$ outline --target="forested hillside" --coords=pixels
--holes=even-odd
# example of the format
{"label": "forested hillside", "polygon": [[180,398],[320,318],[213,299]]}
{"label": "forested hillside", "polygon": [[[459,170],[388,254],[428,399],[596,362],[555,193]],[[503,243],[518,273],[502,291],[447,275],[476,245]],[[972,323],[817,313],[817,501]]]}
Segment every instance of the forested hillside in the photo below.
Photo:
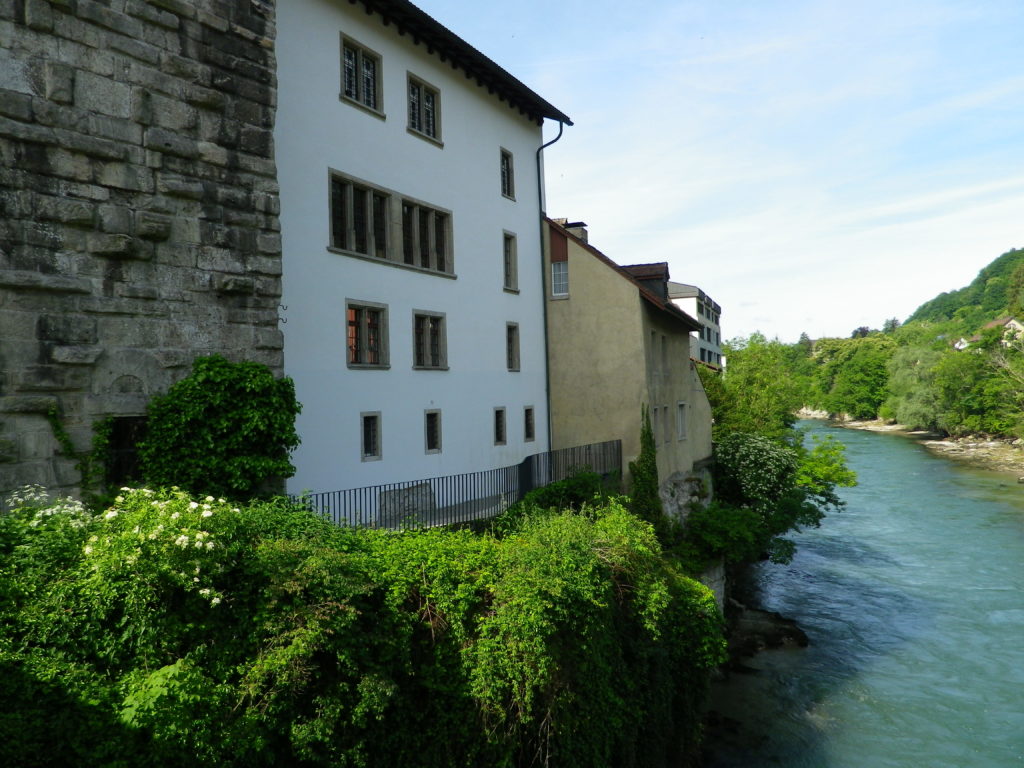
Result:
{"label": "forested hillside", "polygon": [[812,342],[805,334],[797,344],[785,345],[758,335],[729,342],[727,370],[758,365],[757,360],[783,358],[787,361],[788,389],[799,393],[803,404],[839,417],[858,419],[883,418],[912,428],[933,430],[951,435],[984,434],[999,437],[1024,437],[1024,334],[1012,319],[1024,321],[1024,250],[1012,249],[991,262],[968,287],[940,295],[922,305],[902,326],[896,318],[885,321],[881,330],[857,327],[848,338],[824,338]]}
{"label": "forested hillside", "polygon": [[1011,249],[982,269],[974,280],[966,287],[941,294],[923,304],[907,319],[907,324],[917,321],[938,322],[954,321],[966,331],[973,330],[1007,312],[1009,307],[1011,314],[1019,314],[1024,290],[1024,250]]}

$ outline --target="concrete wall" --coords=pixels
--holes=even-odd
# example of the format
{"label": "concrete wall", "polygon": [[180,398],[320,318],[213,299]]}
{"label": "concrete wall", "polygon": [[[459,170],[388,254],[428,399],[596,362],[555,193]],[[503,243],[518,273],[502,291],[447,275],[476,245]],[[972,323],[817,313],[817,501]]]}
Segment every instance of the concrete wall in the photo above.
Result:
{"label": "concrete wall", "polygon": [[148,399],[186,374],[195,355],[216,353],[263,362],[281,371],[283,338],[277,328],[281,270],[277,188],[272,137],[276,100],[273,3],[256,0],[22,0],[0,3],[0,487],[0,493],[29,482],[71,492],[79,481],[72,458],[59,455],[44,413],[56,405],[79,451],[90,447],[92,422],[100,417],[142,414]]}
{"label": "concrete wall", "polygon": [[[289,484],[289,490],[327,491],[514,465],[527,455],[547,450],[544,343],[538,184],[535,154],[542,141],[540,127],[417,42],[359,5],[325,0],[294,0],[278,10],[278,45],[280,105],[275,136],[280,172],[285,269],[286,371],[295,381],[303,411],[297,423],[302,443],[294,458],[299,471]],[[451,212],[455,278],[331,251],[328,176],[332,170]],[[351,369],[346,360],[345,299],[385,304],[388,312],[390,367],[382,370]],[[381,61],[382,114],[373,114],[340,98],[340,37],[342,33],[378,55]],[[446,313],[448,370],[413,370],[413,309]],[[427,82],[440,92],[441,145],[407,131],[406,91],[407,72]],[[382,460],[361,461],[360,413],[378,411],[382,418]],[[519,292],[503,291],[502,236],[507,231],[517,235]],[[442,414],[442,451],[428,454],[424,447],[424,410],[439,409]],[[521,370],[508,372],[505,357],[505,323],[520,323]],[[516,200],[500,195],[499,149],[514,153]],[[508,440],[505,446],[493,445],[493,408],[507,408]],[[523,408],[535,408],[536,438],[524,441]]]}

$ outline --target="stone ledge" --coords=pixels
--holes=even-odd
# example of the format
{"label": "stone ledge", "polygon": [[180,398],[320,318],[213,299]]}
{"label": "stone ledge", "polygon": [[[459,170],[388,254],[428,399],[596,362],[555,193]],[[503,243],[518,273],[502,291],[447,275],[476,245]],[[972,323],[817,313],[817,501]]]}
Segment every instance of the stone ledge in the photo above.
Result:
{"label": "stone ledge", "polygon": [[92,290],[92,284],[90,280],[36,272],[13,270],[0,270],[0,286],[11,288],[61,293],[90,294]]}

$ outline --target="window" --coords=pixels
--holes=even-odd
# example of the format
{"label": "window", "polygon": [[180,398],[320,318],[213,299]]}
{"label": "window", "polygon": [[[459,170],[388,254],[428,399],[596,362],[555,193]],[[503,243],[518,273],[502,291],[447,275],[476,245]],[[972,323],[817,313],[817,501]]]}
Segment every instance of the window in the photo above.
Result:
{"label": "window", "polygon": [[515,199],[514,169],[512,153],[501,148],[500,157],[501,192],[503,196],[511,199]]}
{"label": "window", "polygon": [[506,330],[506,349],[507,367],[509,371],[520,371],[520,365],[519,327],[517,323],[507,323]]}
{"label": "window", "polygon": [[663,441],[667,443],[671,441],[671,433],[669,429],[669,409],[667,405],[661,407],[661,415],[662,419],[661,432]]}
{"label": "window", "polygon": [[670,372],[669,365],[667,339],[665,335],[661,335],[661,355],[662,373],[667,376]]}
{"label": "window", "polygon": [[686,407],[685,403],[679,402],[681,403],[677,403],[677,440],[685,440],[687,436]]}
{"label": "window", "polygon": [[494,445],[506,445],[506,409],[503,407],[498,407],[494,409]]}
{"label": "window", "polygon": [[408,200],[402,200],[402,257],[405,264],[442,272],[452,272],[452,267],[449,252],[449,215],[445,213]]}
{"label": "window", "polygon": [[128,483],[138,483],[142,481],[141,466],[137,446],[145,437],[148,422],[146,416],[121,416],[111,418],[108,448],[108,461],[106,465],[104,479],[108,487],[120,487]]}
{"label": "window", "polygon": [[382,456],[381,425],[381,412],[365,412],[360,414],[362,439],[361,444],[361,461],[379,460]]}
{"label": "window", "polygon": [[342,36],[342,97],[379,113],[380,93],[380,57],[349,38]]}
{"label": "window", "polygon": [[352,181],[344,177],[332,175],[330,185],[331,231],[331,243],[333,247],[379,258],[387,258],[388,195],[382,191]]}
{"label": "window", "polygon": [[414,312],[414,348],[413,363],[415,368],[432,369],[447,369],[445,321],[445,315],[438,313]]}
{"label": "window", "polygon": [[387,310],[386,305],[346,300],[347,332],[347,362],[349,367],[377,367],[382,368],[388,366],[387,323]]}
{"label": "window", "polygon": [[407,94],[408,98],[408,128],[415,133],[436,140],[440,137],[439,113],[440,101],[439,91],[410,74],[408,78]]}
{"label": "window", "polygon": [[551,263],[552,273],[552,296],[567,296],[569,292],[568,269],[568,261],[562,261]]}
{"label": "window", "polygon": [[425,453],[441,453],[441,412],[438,410],[427,410],[425,413]]}
{"label": "window", "polygon": [[[330,229],[330,248],[344,251],[349,255],[373,258],[390,263],[452,275],[454,270],[450,213],[401,196],[393,191],[378,187],[332,170],[329,177]],[[401,222],[395,219],[401,204]]]}
{"label": "window", "polygon": [[524,408],[524,441],[529,442],[534,441],[535,437],[535,432],[534,409],[531,405]]}
{"label": "window", "polygon": [[503,286],[505,290],[514,291],[518,290],[517,244],[515,235],[507,232],[503,234]]}

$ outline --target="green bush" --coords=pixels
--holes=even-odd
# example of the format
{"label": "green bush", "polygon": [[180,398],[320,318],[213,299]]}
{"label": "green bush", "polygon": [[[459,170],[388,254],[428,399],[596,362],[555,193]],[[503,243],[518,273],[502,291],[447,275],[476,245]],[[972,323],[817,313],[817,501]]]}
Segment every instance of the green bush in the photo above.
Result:
{"label": "green bush", "polygon": [[613,499],[581,511],[532,517],[501,539],[464,530],[390,531],[336,528],[318,515],[280,500],[237,505],[220,496],[193,497],[180,490],[123,490],[108,510],[92,516],[67,501],[50,502],[36,493],[22,494],[11,513],[0,517],[4,621],[0,626],[0,760],[5,765],[208,766],[392,766],[663,765],[696,742],[708,671],[722,660],[721,623],[709,590],[679,574],[662,552],[652,530]]}
{"label": "green bush", "polygon": [[146,484],[165,487],[178,485],[194,493],[243,498],[264,494],[273,489],[273,484],[295,473],[288,454],[300,443],[293,423],[301,408],[295,397],[293,382],[289,378],[275,379],[268,367],[254,362],[233,363],[216,355],[195,359],[191,375],[171,386],[166,395],[154,397],[149,406],[147,435],[138,448]]}

